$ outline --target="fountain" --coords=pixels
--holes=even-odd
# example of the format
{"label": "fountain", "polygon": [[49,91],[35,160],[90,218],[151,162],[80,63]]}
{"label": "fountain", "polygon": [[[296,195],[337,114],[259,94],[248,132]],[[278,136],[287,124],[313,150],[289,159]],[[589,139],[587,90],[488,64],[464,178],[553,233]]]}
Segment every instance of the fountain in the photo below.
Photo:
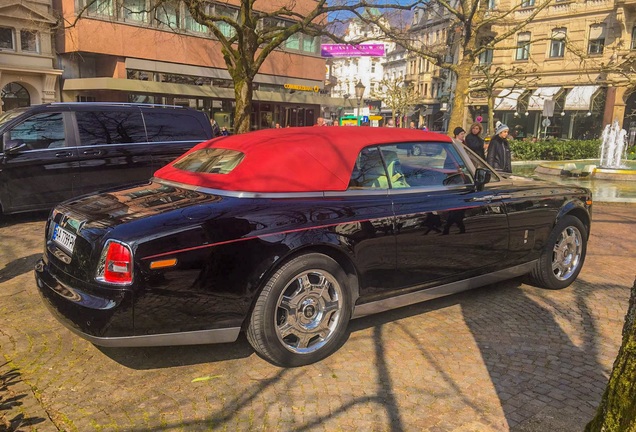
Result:
{"label": "fountain", "polygon": [[[593,190],[595,201],[621,201],[636,202],[636,161],[627,161],[625,157],[627,145],[626,138],[627,132],[619,126],[618,120],[606,126],[603,131],[600,153],[600,159],[549,162],[541,162],[534,169],[532,176],[564,184],[578,184],[588,187]],[[523,172],[523,168],[518,168],[519,172]],[[513,173],[515,168],[513,163]]]}
{"label": "fountain", "polygon": [[626,141],[627,131],[619,127],[619,123],[616,119],[613,124],[606,125],[602,134],[602,142],[600,160],[600,166],[603,168],[626,168],[621,162],[624,156],[626,148]]}

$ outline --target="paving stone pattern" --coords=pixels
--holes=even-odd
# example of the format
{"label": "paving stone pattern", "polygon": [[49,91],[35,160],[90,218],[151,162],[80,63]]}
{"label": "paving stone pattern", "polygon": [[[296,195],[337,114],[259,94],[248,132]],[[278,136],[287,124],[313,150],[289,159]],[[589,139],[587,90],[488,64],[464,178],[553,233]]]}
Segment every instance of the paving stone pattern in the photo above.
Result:
{"label": "paving stone pattern", "polygon": [[525,284],[519,279],[353,321],[347,343],[328,359],[305,368],[280,369],[257,357],[243,336],[235,344],[139,349],[101,349],[71,334],[48,313],[38,295],[31,270],[41,251],[45,215],[5,217],[0,225],[0,430],[41,431],[352,431],[581,431],[596,410],[619,346],[630,289],[635,279],[636,205],[601,204],[594,207],[594,223],[585,267],[576,284],[562,291],[546,291]]}

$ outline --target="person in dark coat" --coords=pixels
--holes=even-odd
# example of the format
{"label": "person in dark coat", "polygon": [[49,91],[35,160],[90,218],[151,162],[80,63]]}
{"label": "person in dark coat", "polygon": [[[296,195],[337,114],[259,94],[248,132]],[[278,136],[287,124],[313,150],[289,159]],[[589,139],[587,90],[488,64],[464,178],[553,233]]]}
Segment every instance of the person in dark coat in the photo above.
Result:
{"label": "person in dark coat", "polygon": [[511,156],[510,147],[507,138],[509,131],[509,127],[504,124],[498,124],[494,135],[491,140],[488,148],[487,161],[493,168],[499,171],[510,173],[512,173]]}
{"label": "person in dark coat", "polygon": [[211,118],[210,123],[211,123],[212,133],[212,137],[214,138],[222,135],[221,131],[219,127],[219,126],[215,120],[216,119]]}
{"label": "person in dark coat", "polygon": [[470,132],[466,136],[465,141],[465,145],[469,148],[484,160],[486,159],[484,148],[484,139],[480,136],[482,132],[482,128],[481,124],[476,122],[471,125]]}

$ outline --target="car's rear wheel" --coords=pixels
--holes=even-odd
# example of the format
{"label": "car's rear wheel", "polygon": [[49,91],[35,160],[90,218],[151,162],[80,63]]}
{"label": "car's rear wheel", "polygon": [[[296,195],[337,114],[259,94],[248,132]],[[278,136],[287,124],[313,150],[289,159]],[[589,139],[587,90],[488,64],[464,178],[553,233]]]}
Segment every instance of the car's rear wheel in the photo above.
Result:
{"label": "car's rear wheel", "polygon": [[576,279],[582,268],[586,255],[587,231],[582,222],[576,217],[568,215],[563,217],[557,224],[550,235],[543,251],[531,275],[531,284],[550,289],[561,289],[567,287]]}
{"label": "car's rear wheel", "polygon": [[308,254],[294,258],[286,263],[269,279],[256,302],[247,331],[248,340],[260,355],[275,364],[283,366],[297,366],[306,365],[323,359],[339,348],[346,336],[346,328],[351,315],[350,297],[346,283],[346,275],[340,266],[330,257],[320,254]]}

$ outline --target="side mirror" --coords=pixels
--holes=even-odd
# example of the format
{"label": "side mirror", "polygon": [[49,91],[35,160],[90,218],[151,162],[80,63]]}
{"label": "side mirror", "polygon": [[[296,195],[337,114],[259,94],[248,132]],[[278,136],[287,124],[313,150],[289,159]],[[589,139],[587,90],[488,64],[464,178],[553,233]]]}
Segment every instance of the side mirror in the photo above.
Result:
{"label": "side mirror", "polygon": [[4,143],[4,150],[5,154],[10,155],[18,154],[21,151],[27,148],[27,144],[23,142],[18,140],[6,140]]}
{"label": "side mirror", "polygon": [[481,168],[477,168],[475,174],[475,180],[474,182],[476,191],[480,191],[483,190],[485,184],[491,180],[491,171],[487,169]]}

